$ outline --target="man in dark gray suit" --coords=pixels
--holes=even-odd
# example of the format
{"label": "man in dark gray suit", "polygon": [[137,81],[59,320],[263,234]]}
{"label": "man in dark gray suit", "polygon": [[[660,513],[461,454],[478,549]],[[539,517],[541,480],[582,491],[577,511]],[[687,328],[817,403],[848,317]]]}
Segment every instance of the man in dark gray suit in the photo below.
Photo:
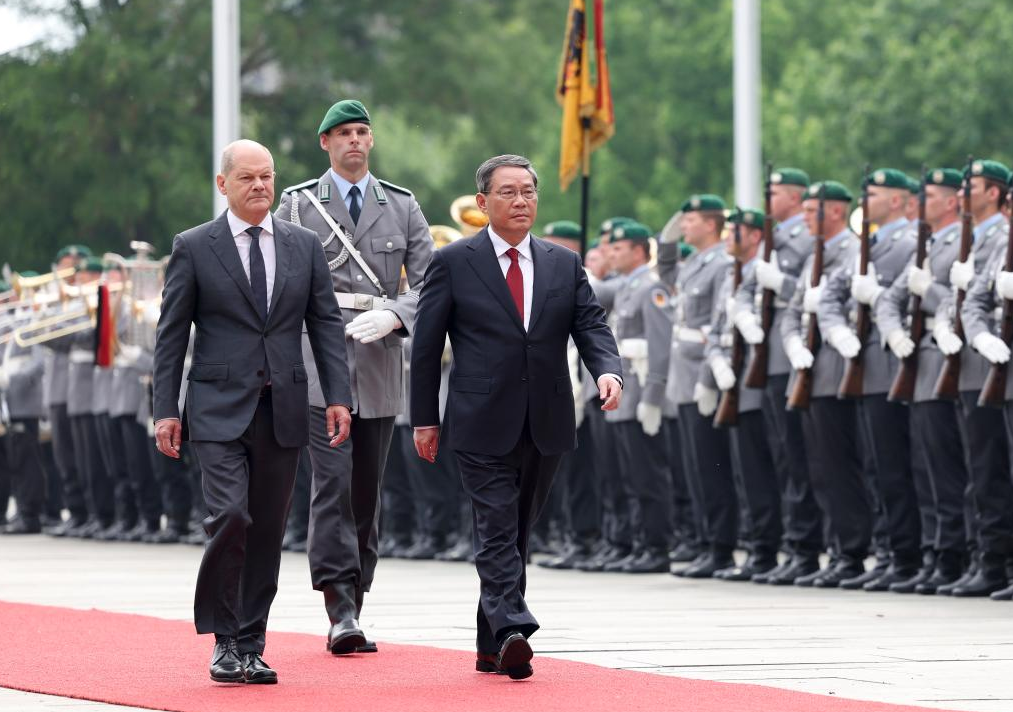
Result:
{"label": "man in dark gray suit", "polygon": [[[276,593],[282,541],[300,450],[309,440],[307,377],[300,344],[304,321],[326,401],[326,429],[333,448],[348,438],[351,400],[344,344],[344,327],[320,242],[314,233],[272,217],[274,166],[270,152],[252,141],[236,141],[224,150],[217,189],[228,198],[229,209],[215,220],[177,235],[166,274],[155,348],[154,379],[154,413],[158,450],[177,459],[185,426],[201,467],[204,497],[210,515],[203,522],[209,537],[195,587],[195,623],[198,633],[215,633],[216,642],[210,668],[212,680],[223,682],[276,683],[277,675],[262,659],[268,613]],[[182,422],[177,404],[191,324],[197,329]]]}

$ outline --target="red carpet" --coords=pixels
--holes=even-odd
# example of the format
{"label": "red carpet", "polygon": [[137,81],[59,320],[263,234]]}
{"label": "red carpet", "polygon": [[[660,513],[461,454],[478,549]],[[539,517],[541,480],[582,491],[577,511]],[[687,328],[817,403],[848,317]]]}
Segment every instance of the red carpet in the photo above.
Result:
{"label": "red carpet", "polygon": [[336,658],[324,652],[324,637],[290,633],[269,633],[266,659],[279,673],[280,683],[275,686],[218,685],[208,680],[207,667],[212,637],[195,635],[191,623],[140,616],[0,602],[0,687],[148,708],[186,712],[324,712],[330,710],[368,710],[374,712],[453,712],[457,711],[606,712],[641,710],[653,712],[911,712],[926,709],[841,699],[758,686],[693,680],[618,670],[536,656],[534,677],[518,682],[473,671],[474,654],[419,646],[383,644],[379,654]]}

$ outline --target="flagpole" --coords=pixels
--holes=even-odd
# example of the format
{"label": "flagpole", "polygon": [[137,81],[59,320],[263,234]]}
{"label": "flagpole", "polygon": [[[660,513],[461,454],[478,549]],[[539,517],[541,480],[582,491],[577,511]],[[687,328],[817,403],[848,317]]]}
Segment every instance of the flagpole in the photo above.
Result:
{"label": "flagpole", "polygon": [[581,227],[580,238],[580,252],[582,259],[586,253],[589,204],[590,174],[590,118],[582,117],[581,122],[583,137],[582,166],[581,195],[580,222]]}

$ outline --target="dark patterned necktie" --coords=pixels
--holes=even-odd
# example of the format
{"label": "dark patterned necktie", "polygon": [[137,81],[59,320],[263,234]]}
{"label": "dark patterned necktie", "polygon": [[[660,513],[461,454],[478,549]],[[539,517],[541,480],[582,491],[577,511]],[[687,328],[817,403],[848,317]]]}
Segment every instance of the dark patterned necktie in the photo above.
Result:
{"label": "dark patterned necktie", "polygon": [[360,192],[357,186],[352,185],[349,194],[351,201],[349,209],[349,213],[353,223],[357,224],[361,212],[360,197]]}
{"label": "dark patterned necktie", "polygon": [[255,303],[262,319],[266,320],[268,309],[265,263],[259,243],[259,236],[264,228],[257,226],[252,226],[245,231],[251,236],[250,255],[250,281]]}

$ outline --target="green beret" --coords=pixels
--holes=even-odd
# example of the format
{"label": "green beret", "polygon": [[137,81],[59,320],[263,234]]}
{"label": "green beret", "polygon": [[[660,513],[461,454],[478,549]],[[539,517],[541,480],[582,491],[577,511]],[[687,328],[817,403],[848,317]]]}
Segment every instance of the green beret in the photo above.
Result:
{"label": "green beret", "polygon": [[616,227],[620,225],[635,222],[632,218],[618,216],[610,218],[602,222],[600,228],[599,235],[603,236],[610,233]]}
{"label": "green beret", "polygon": [[92,257],[87,257],[80,262],[77,267],[77,272],[100,273],[104,272],[104,266],[103,262],[100,258]]}
{"label": "green beret", "polygon": [[549,223],[544,227],[543,232],[544,236],[573,239],[580,239],[581,235],[581,228],[579,224],[573,221],[567,220],[562,220]]}
{"label": "green beret", "polygon": [[696,248],[689,244],[684,242],[680,242],[679,245],[680,258],[685,259],[692,255],[696,253]]}
{"label": "green beret", "polygon": [[958,189],[962,188],[962,176],[961,171],[951,168],[938,168],[927,171],[924,178],[927,185],[938,185]]}
{"label": "green beret", "polygon": [[57,252],[56,259],[57,262],[67,256],[76,257],[82,257],[86,258],[92,256],[92,251],[86,246],[78,244],[73,244],[64,247]]}
{"label": "green beret", "polygon": [[753,209],[737,209],[729,215],[728,220],[733,224],[739,224],[754,228],[762,228],[765,217],[764,211]]}
{"label": "green beret", "polygon": [[1009,168],[1000,162],[992,160],[976,160],[972,162],[970,169],[970,174],[973,178],[978,176],[993,180],[1004,184],[1008,183],[1011,177],[1011,173]]}
{"label": "green beret", "polygon": [[725,211],[726,205],[722,198],[713,194],[694,194],[684,202],[680,208],[680,212],[705,211]]}
{"label": "green beret", "polygon": [[908,191],[913,195],[918,195],[921,189],[921,185],[920,181],[910,176],[906,176],[908,181]]}
{"label": "green beret", "polygon": [[811,184],[807,190],[806,199],[819,199],[822,188],[824,199],[828,201],[838,201],[850,203],[853,199],[852,195],[844,185],[836,181],[828,180]]}
{"label": "green beret", "polygon": [[638,222],[630,222],[613,228],[611,239],[614,242],[626,240],[638,242],[645,242],[652,237],[652,233],[648,227]]}
{"label": "green beret", "polygon": [[874,171],[867,176],[870,187],[871,186],[909,190],[909,181],[907,176],[903,172],[896,169],[888,168],[881,168]]}
{"label": "green beret", "polygon": [[21,272],[20,271],[19,276],[23,278],[37,277],[41,275],[37,271],[33,270],[25,270]]}
{"label": "green beret", "polygon": [[805,188],[810,185],[810,178],[806,172],[796,168],[786,167],[773,171],[770,176],[770,182],[773,184],[780,184],[793,185]]}
{"label": "green beret", "polygon": [[318,130],[318,135],[326,132],[335,126],[346,123],[354,122],[370,124],[370,117],[364,105],[359,100],[342,100],[332,105],[323,119]]}

